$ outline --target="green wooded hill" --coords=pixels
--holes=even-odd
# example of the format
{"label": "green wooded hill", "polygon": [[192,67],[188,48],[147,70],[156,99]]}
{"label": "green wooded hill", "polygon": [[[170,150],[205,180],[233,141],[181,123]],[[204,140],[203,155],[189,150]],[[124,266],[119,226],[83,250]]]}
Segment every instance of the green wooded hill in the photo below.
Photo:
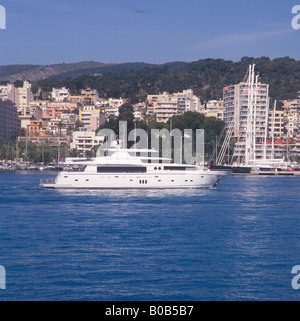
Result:
{"label": "green wooded hill", "polygon": [[223,87],[241,82],[246,79],[249,64],[256,63],[256,71],[260,76],[260,82],[270,84],[270,95],[272,99],[282,100],[283,99],[295,99],[300,88],[300,61],[287,57],[272,59],[265,57],[258,58],[244,57],[238,62],[229,61],[221,59],[204,59],[189,63],[183,64],[167,64],[160,66],[149,67],[149,66],[136,70],[123,70],[117,73],[108,72],[98,76],[87,74],[61,79],[52,78],[35,82],[34,89],[41,87],[43,91],[51,91],[53,87],[58,87],[65,86],[77,94],[82,89],[88,87],[98,90],[100,97],[113,97],[117,98],[122,97],[131,98],[132,102],[136,102],[145,100],[147,94],[157,94],[164,91],[172,93],[191,88],[197,96],[201,97],[202,102],[212,99],[218,99],[222,98],[222,91]]}

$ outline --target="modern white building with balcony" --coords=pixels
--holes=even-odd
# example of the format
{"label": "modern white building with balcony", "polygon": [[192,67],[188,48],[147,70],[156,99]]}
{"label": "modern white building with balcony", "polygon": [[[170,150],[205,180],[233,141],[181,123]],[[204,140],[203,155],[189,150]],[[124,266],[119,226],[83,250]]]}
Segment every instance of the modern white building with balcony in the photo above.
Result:
{"label": "modern white building with balcony", "polygon": [[80,128],[80,130],[78,131],[73,132],[73,141],[70,146],[72,148],[70,149],[74,149],[78,150],[84,157],[86,152],[91,150],[94,146],[97,146],[103,144],[105,137],[103,136],[97,136],[95,131],[90,130],[85,128]]}
{"label": "modern white building with balcony", "polygon": [[65,100],[68,100],[71,93],[70,93],[69,89],[68,89],[64,87],[60,88],[53,88],[52,91],[51,95],[53,100],[57,102],[61,102]]}
{"label": "modern white building with balcony", "polygon": [[[249,117],[248,113],[249,99],[249,82],[241,82],[241,83],[223,88],[223,102],[224,120],[228,131],[231,126],[233,126],[232,136],[236,141],[234,157],[241,161],[245,157],[247,129]],[[253,137],[255,137],[256,144],[255,151],[256,158],[263,158],[263,149],[260,143],[265,141],[266,136],[268,136],[269,107],[269,85],[258,82],[253,90],[253,96],[255,100],[255,105],[253,119],[255,119],[255,124],[252,125],[253,129]]]}

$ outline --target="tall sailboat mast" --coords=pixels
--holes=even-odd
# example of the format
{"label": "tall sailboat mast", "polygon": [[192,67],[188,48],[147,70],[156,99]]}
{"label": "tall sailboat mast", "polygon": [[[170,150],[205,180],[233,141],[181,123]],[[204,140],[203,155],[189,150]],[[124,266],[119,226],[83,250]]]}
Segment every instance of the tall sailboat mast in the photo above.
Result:
{"label": "tall sailboat mast", "polygon": [[272,151],[271,158],[274,159],[274,144],[275,128],[275,123],[276,107],[277,101],[275,100],[274,104],[273,115],[272,130]]}
{"label": "tall sailboat mast", "polygon": [[[255,160],[256,138],[256,108],[257,92],[257,88],[258,76],[254,81],[254,72],[255,64],[249,66],[248,89],[248,99],[247,122],[246,135],[245,158],[245,165],[252,165]],[[255,86],[253,85],[255,81]]]}

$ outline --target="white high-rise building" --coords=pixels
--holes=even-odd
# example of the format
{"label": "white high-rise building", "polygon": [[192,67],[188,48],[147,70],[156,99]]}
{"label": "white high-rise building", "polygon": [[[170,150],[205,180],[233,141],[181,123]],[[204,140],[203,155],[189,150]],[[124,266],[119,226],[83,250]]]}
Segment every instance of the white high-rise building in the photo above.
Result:
{"label": "white high-rise building", "polygon": [[24,81],[23,86],[24,87],[16,88],[16,103],[19,114],[20,113],[24,115],[26,115],[28,108],[29,110],[30,102],[34,101],[34,97],[31,90],[31,85],[28,81]]}
{"label": "white high-rise building", "polygon": [[269,85],[257,82],[250,88],[249,82],[241,82],[241,83],[223,88],[224,119],[228,131],[232,125],[233,129],[232,137],[236,139],[234,158],[241,162],[245,159],[246,154],[246,146],[247,134],[249,136],[249,127],[251,134],[254,154],[256,158],[263,158],[263,145],[268,133],[269,101]]}
{"label": "white high-rise building", "polygon": [[26,115],[28,108],[29,110],[30,104],[33,100],[34,102],[34,97],[31,90],[31,85],[28,81],[24,81],[23,86],[18,88],[15,87],[14,84],[1,85],[0,88],[0,98],[4,101],[9,100],[15,103],[19,114]]}

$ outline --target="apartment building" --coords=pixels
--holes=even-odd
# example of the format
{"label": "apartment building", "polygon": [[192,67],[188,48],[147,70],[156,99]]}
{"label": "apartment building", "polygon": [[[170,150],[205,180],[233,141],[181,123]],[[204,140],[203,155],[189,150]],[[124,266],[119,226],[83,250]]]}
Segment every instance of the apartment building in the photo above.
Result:
{"label": "apartment building", "polygon": [[28,81],[24,81],[23,86],[19,88],[16,88],[13,84],[1,85],[0,88],[0,98],[4,101],[8,100],[13,102],[16,106],[17,110],[19,114],[26,115],[29,111],[30,103],[34,101],[34,97],[31,90],[31,85]]}
{"label": "apartment building", "polygon": [[252,134],[256,141],[254,151],[257,158],[263,158],[263,150],[259,144],[259,142],[263,142],[268,133],[269,103],[269,85],[258,82],[253,89],[253,96],[249,96],[249,82],[241,82],[241,83],[223,88],[223,101],[224,120],[228,131],[233,126],[232,136],[236,141],[234,157],[241,161],[245,157],[246,145],[246,140],[248,121],[249,117],[248,110],[249,99],[254,96],[255,102],[255,107],[254,112],[255,124],[252,125],[254,129]]}
{"label": "apartment building", "polygon": [[16,88],[16,102],[17,108],[19,113],[25,115],[27,114],[29,110],[30,102],[34,101],[34,97],[31,90],[31,85],[28,81],[24,81],[23,86],[24,87]]}
{"label": "apartment building", "polygon": [[271,138],[273,137],[280,138],[284,136],[285,134],[284,110],[269,110],[268,129],[268,133],[267,137]]}
{"label": "apartment building", "polygon": [[200,112],[201,106],[200,98],[194,95],[191,89],[181,92],[171,94],[167,92],[163,92],[162,94],[154,95],[147,95],[147,114],[156,114],[156,118],[157,122],[167,122],[169,118],[178,115],[182,114],[187,111],[193,111]]}
{"label": "apartment building", "polygon": [[289,138],[300,137],[300,91],[299,93],[299,97],[298,99],[290,100],[286,100],[282,101],[283,105],[284,113],[284,120],[287,134]]}
{"label": "apartment building", "polygon": [[100,126],[105,123],[106,120],[105,111],[103,108],[96,108],[96,107],[92,105],[87,105],[89,106],[84,106],[82,110],[79,111],[79,120],[83,123],[85,128],[87,128],[91,129],[95,131]]}
{"label": "apartment building", "polygon": [[73,149],[74,149],[78,150],[84,157],[86,152],[91,150],[94,146],[97,146],[103,144],[105,137],[103,136],[97,136],[95,131],[87,129],[88,128],[80,128],[80,130],[78,131],[73,132],[73,141],[70,146],[72,150]]}
{"label": "apartment building", "polygon": [[89,105],[95,105],[98,99],[99,99],[99,95],[97,90],[89,88],[86,89],[82,90],[81,91],[81,100],[82,104]]}
{"label": "apartment building", "polygon": [[173,96],[177,97],[178,99],[178,110],[179,114],[182,114],[187,111],[200,112],[201,108],[201,104],[200,99],[199,97],[195,96],[192,89],[187,89],[189,90],[183,90],[183,92],[174,93]]}
{"label": "apartment building", "polygon": [[224,119],[224,109],[223,100],[210,100],[205,104],[205,108],[199,112],[204,113],[206,117],[214,117],[218,119],[223,121]]}
{"label": "apartment building", "polygon": [[166,92],[162,93],[164,94],[154,95],[148,95],[147,99],[148,103],[148,107],[147,110],[148,114],[156,113],[156,121],[159,122],[167,122],[169,118],[170,118],[179,114],[178,97],[174,96],[173,95]]}
{"label": "apartment building", "polygon": [[0,99],[4,101],[9,100],[15,103],[16,101],[16,89],[14,85],[15,84],[9,84],[5,85],[0,85]]}

